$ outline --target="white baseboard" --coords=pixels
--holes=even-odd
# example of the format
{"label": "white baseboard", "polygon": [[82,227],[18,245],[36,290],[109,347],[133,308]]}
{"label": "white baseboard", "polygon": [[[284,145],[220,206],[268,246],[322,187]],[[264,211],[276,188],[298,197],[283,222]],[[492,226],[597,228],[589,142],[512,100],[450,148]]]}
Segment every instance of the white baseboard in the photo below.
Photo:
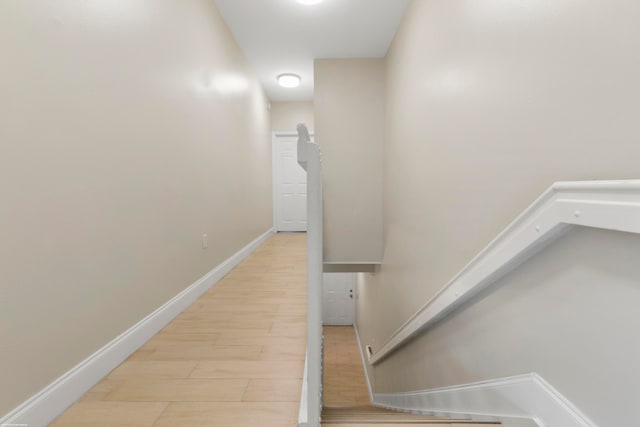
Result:
{"label": "white baseboard", "polygon": [[354,321],[354,328],[360,355],[364,372],[369,395],[370,402],[373,404],[374,400],[373,390],[371,384],[369,372],[368,370],[370,365],[367,363],[367,359],[363,350],[364,348],[361,341],[357,325]]}
{"label": "white baseboard", "polygon": [[356,336],[371,401],[373,405],[393,410],[462,419],[472,419],[478,421],[500,421],[504,427],[548,427],[552,426],[573,427],[598,427],[562,395],[539,375],[535,373],[475,383],[423,391],[400,393],[373,393],[367,362],[356,323],[354,325]]}
{"label": "white baseboard", "polygon": [[308,369],[307,365],[308,361],[308,355],[305,359],[305,364],[302,384],[301,393],[298,422],[298,427],[308,427]]}
{"label": "white baseboard", "polygon": [[383,394],[374,394],[373,405],[390,409],[434,415],[448,416],[454,418],[468,418],[476,420],[496,419],[508,427],[534,426],[543,427],[553,426],[572,427],[596,427],[595,423],[590,420],[538,374],[533,373],[524,375],[432,390],[403,393]]}
{"label": "white baseboard", "polygon": [[14,410],[0,419],[0,427],[19,425],[25,427],[42,427],[46,426],[83,395],[178,315],[187,308],[246,257],[271,236],[276,231],[272,228],[240,250],[176,296],[125,332],[59,378]]}

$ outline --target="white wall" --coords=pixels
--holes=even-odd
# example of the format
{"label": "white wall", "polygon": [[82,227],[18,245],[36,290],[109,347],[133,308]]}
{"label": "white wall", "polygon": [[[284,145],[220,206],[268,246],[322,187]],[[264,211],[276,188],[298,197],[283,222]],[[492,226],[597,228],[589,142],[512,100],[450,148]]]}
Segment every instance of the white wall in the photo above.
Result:
{"label": "white wall", "polygon": [[336,263],[380,262],[382,255],[382,196],[384,121],[384,61],[380,59],[323,59],[315,61],[315,141],[320,145],[322,152],[324,187],[324,261]]}
{"label": "white wall", "polygon": [[[12,0],[0,2],[0,152],[0,270],[2,274],[0,285],[0,415],[9,411],[140,320],[272,226],[270,120],[265,95],[211,0],[128,1]],[[206,251],[201,248],[201,236],[208,233],[210,246]]]}
{"label": "white wall", "polygon": [[305,123],[312,133],[315,127],[314,116],[314,107],[313,102],[271,102],[271,127],[274,132],[281,131],[296,131],[298,123]]}
{"label": "white wall", "polygon": [[[640,345],[633,339],[638,321],[637,307],[640,302],[640,272],[635,255],[640,251],[640,238],[629,234],[582,228],[572,231],[466,305],[370,370],[376,392],[424,390],[471,383],[535,372],[542,376],[599,426],[636,426],[636,414],[631,409],[640,392],[640,377],[635,366],[640,357]],[[379,294],[382,284],[362,273],[358,287],[357,322],[363,344],[379,343],[375,330],[389,313]],[[375,314],[373,304],[377,304],[378,313],[385,313],[383,317]]]}
{"label": "white wall", "polygon": [[[563,180],[640,178],[640,148],[637,122],[640,63],[640,7],[634,1],[531,1],[413,0],[387,57],[384,204],[385,249],[383,267],[374,275],[360,275],[357,323],[364,343],[379,349],[382,343],[553,182]],[[537,371],[600,425],[633,425],[630,397],[640,392],[640,376],[632,367],[640,351],[632,337],[639,319],[632,309],[640,303],[638,272],[631,257],[640,247],[637,237],[580,229],[505,279],[499,285],[373,369],[376,392],[427,389]]]}

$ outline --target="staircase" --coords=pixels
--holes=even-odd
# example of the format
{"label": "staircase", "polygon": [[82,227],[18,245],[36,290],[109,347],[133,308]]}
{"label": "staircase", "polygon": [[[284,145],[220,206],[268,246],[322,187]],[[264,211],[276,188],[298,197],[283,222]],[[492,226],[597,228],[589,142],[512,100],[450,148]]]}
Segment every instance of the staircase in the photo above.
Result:
{"label": "staircase", "polygon": [[364,372],[354,329],[350,327],[324,327],[323,331],[325,347],[324,404],[321,416],[321,427],[362,427],[366,426],[379,427],[409,426],[420,427],[434,426],[445,427],[465,427],[499,425],[493,422],[475,422],[468,420],[453,420],[446,418],[427,416],[393,411],[377,407],[371,405]]}
{"label": "staircase", "polygon": [[423,416],[391,411],[385,409],[368,406],[360,407],[344,407],[336,408],[326,407],[323,409],[321,426],[332,427],[361,427],[365,426],[382,427],[408,426],[421,427],[435,426],[444,427],[462,427],[481,426],[500,425],[497,423],[488,422],[482,423],[465,420],[453,420],[445,418]]}

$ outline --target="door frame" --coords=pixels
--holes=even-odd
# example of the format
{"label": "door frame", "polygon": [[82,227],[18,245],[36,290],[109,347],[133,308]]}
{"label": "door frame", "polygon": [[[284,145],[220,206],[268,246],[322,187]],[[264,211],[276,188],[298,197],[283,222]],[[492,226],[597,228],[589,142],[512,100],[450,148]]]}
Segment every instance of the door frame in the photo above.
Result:
{"label": "door frame", "polygon": [[[272,210],[273,226],[276,231],[277,229],[277,213],[278,203],[276,191],[276,172],[277,156],[276,145],[278,141],[278,138],[289,137],[293,137],[297,139],[298,135],[297,131],[273,131],[272,134]],[[310,132],[309,134],[313,141],[314,136],[314,132]]]}
{"label": "door frame", "polygon": [[[354,273],[323,273],[323,284],[324,280],[326,274],[348,274],[352,277],[350,277],[352,293],[351,304],[352,324],[351,326],[355,325],[356,321],[356,291],[357,279],[355,271]],[[324,313],[323,314],[323,325],[330,326],[350,326],[348,325],[339,325],[325,324]],[[323,291],[323,307],[326,302],[324,299],[324,288]]]}

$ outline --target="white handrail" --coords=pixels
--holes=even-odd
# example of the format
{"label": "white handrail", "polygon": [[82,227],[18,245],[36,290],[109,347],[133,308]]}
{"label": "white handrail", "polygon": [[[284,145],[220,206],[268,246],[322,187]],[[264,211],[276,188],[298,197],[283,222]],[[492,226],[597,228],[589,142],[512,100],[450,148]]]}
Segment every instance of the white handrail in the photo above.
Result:
{"label": "white handrail", "polygon": [[581,226],[635,233],[640,233],[640,180],[560,182],[553,185],[466,266],[430,300],[396,331],[370,358],[370,363],[375,364],[387,357],[399,347],[470,299],[479,292],[496,282],[499,278],[532,256],[546,244],[562,235],[564,231],[574,226]]}
{"label": "white handrail", "polygon": [[323,244],[323,195],[321,158],[319,146],[310,141],[309,132],[304,124],[298,124],[298,162],[307,172],[307,317],[307,360],[306,365],[307,397],[307,415],[306,426],[311,427],[319,427],[322,405],[322,372],[323,356],[322,329],[322,294]]}

